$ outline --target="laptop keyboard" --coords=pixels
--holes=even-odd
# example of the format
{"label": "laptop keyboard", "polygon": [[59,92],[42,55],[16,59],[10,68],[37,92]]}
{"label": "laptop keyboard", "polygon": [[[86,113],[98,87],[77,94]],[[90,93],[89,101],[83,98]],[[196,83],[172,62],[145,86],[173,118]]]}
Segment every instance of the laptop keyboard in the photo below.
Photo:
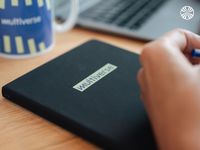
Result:
{"label": "laptop keyboard", "polygon": [[92,7],[81,13],[80,17],[83,19],[87,19],[106,24],[111,24],[117,26],[126,28],[131,29],[136,29],[140,28],[145,21],[167,0],[107,0],[103,0],[98,3]]}

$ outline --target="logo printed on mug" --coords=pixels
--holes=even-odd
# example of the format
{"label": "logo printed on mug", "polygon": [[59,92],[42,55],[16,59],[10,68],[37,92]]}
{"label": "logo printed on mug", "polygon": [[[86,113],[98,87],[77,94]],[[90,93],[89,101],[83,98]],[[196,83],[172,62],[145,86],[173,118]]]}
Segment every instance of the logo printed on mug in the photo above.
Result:
{"label": "logo printed on mug", "polygon": [[71,0],[71,14],[68,20],[62,24],[54,24],[53,13],[52,6],[53,0],[0,0],[0,56],[5,56],[14,58],[18,58],[30,56],[34,56],[41,53],[48,51],[52,46],[54,41],[53,26],[57,30],[61,31],[65,31],[71,29],[75,23],[77,15],[78,4],[78,0]]}

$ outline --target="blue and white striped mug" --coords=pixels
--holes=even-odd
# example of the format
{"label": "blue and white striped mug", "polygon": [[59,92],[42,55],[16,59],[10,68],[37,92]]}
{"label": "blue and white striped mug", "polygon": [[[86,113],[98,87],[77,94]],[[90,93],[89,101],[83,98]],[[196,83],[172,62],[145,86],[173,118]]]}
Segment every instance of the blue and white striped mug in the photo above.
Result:
{"label": "blue and white striped mug", "polygon": [[[57,31],[66,31],[72,28],[76,21],[78,14],[78,0],[71,0],[71,11],[67,20],[63,24],[59,24],[54,21],[54,12],[53,6],[54,0],[0,0],[0,55],[9,58],[23,58],[35,56],[50,51],[53,45],[54,41],[54,29]],[[68,2],[70,1],[65,1]],[[70,5],[65,5],[68,6]]]}

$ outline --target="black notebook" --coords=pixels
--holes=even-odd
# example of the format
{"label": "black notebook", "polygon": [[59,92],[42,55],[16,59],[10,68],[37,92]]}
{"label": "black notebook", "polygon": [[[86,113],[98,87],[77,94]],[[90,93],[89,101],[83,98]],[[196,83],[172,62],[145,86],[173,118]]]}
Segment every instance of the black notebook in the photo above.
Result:
{"label": "black notebook", "polygon": [[98,41],[92,40],[76,48],[30,72],[8,84],[3,87],[2,92],[3,96],[9,100],[23,107],[72,132],[105,149],[120,149],[124,150],[132,149],[136,150],[149,149],[156,149],[156,147],[148,118],[140,98],[140,93],[136,77],[140,67],[138,55],[132,53],[110,45]]}

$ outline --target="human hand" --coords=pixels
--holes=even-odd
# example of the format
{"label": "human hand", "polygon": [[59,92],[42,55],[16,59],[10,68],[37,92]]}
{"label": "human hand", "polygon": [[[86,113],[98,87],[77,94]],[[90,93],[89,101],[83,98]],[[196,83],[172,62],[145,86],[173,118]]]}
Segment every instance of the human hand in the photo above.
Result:
{"label": "human hand", "polygon": [[160,149],[179,149],[200,149],[200,78],[200,70],[199,59],[195,59],[191,57],[191,52],[192,48],[200,48],[200,37],[195,34],[185,30],[178,29],[169,33],[157,40],[148,44],[144,47],[140,57],[142,66],[138,74],[138,79],[141,90],[141,96],[152,124],[153,129]]}

